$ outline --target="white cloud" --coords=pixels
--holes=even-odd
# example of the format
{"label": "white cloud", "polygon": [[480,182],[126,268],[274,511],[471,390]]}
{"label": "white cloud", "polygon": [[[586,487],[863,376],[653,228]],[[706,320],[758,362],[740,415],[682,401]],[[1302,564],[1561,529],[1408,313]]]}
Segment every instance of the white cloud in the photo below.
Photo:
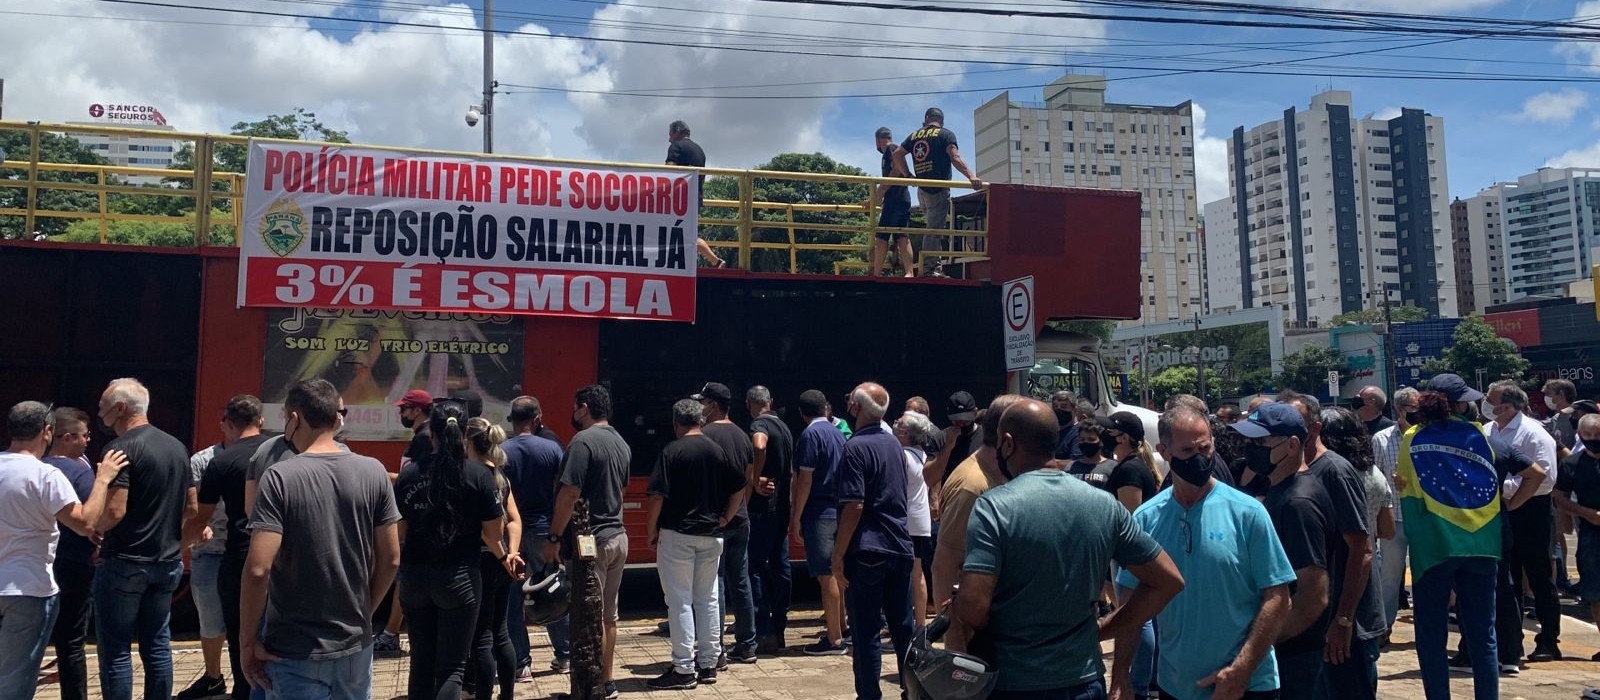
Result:
{"label": "white cloud", "polygon": [[1550,158],[1542,167],[1559,168],[1575,167],[1600,169],[1600,141],[1585,148],[1573,149]]}
{"label": "white cloud", "polygon": [[1540,93],[1529,98],[1524,102],[1522,110],[1517,116],[1520,120],[1561,124],[1569,123],[1583,107],[1587,106],[1589,99],[1587,94],[1577,89],[1570,88],[1559,91]]}
{"label": "white cloud", "polygon": [[1373,118],[1380,120],[1391,120],[1402,115],[1402,108],[1397,106],[1386,106],[1374,113]]}
{"label": "white cloud", "polygon": [[1221,137],[1209,136],[1206,122],[1206,110],[1196,102],[1193,106],[1193,118],[1195,133],[1195,157],[1197,195],[1200,205],[1229,197],[1227,139]]}
{"label": "white cloud", "polygon": [[1287,2],[1279,4],[1303,5],[1307,4],[1327,8],[1376,11],[1395,11],[1416,14],[1450,14],[1482,9],[1503,4],[1506,0],[1320,0],[1315,2]]}
{"label": "white cloud", "polygon": [[[1600,44],[1593,41],[1574,41],[1560,43],[1556,48],[1557,52],[1565,55],[1572,64],[1587,72],[1600,72]],[[1591,0],[1579,3],[1574,11],[1573,18],[1590,18],[1600,15],[1600,1]],[[1600,28],[1600,24],[1591,19],[1584,22],[1594,28]]]}

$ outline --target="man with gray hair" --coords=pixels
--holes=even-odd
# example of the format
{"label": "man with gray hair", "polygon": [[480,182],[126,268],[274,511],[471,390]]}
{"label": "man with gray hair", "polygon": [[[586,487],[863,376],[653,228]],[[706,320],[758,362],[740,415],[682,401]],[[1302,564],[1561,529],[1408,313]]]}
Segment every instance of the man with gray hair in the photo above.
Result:
{"label": "man with gray hair", "polygon": [[907,526],[913,549],[912,595],[915,624],[919,624],[926,619],[928,591],[932,584],[932,560],[934,549],[932,516],[930,505],[930,485],[923,474],[927,456],[922,446],[935,429],[928,416],[909,410],[896,421],[893,432],[904,450],[907,475]]}
{"label": "man with gray hair", "polygon": [[1053,393],[1051,397],[1051,407],[1060,427],[1053,457],[1058,460],[1068,461],[1077,459],[1083,455],[1077,445],[1077,440],[1080,429],[1078,425],[1078,405],[1080,401],[1069,391],[1061,390]]}
{"label": "man with gray hair", "polygon": [[773,410],[773,398],[768,387],[756,385],[746,391],[746,408],[753,419],[750,425],[750,439],[753,450],[752,470],[757,475],[749,505],[750,522],[749,575],[754,605],[757,634],[756,654],[775,654],[782,648],[791,598],[792,581],[788,553],[788,526],[790,521],[792,484],[794,472],[794,438],[789,428]]}
{"label": "man with gray hair", "polygon": [[103,697],[109,700],[131,700],[133,677],[130,646],[137,639],[144,672],[144,698],[171,698],[173,685],[169,622],[172,597],[184,572],[181,551],[183,522],[198,513],[197,492],[184,443],[148,423],[149,390],[136,379],[126,378],[111,381],[99,399],[97,416],[119,436],[106,447],[126,453],[130,467],[109,484],[108,501],[95,529],[103,534],[100,552],[101,563],[93,585],[94,611]]}
{"label": "man with gray hair", "polygon": [[1362,401],[1357,408],[1357,414],[1365,424],[1369,435],[1375,435],[1380,431],[1394,425],[1395,421],[1385,416],[1384,412],[1388,402],[1388,397],[1382,389],[1376,386],[1369,385],[1362,388],[1358,393],[1358,398]]}
{"label": "man with gray hair", "polygon": [[[1401,590],[1404,586],[1407,563],[1408,545],[1401,508],[1394,508],[1395,530],[1393,538],[1379,541],[1379,554],[1377,560],[1377,572],[1386,623],[1392,628],[1397,617]],[[1404,387],[1394,393],[1393,402],[1396,424],[1377,432],[1372,438],[1372,448],[1375,462],[1383,474],[1392,484],[1398,464],[1400,445],[1405,434],[1418,420],[1417,412],[1420,406],[1420,393],[1416,388]]]}
{"label": "man with gray hair", "polygon": [[86,502],[81,502],[65,473],[41,460],[55,436],[50,407],[35,401],[24,401],[9,409],[7,420],[10,444],[0,456],[0,528],[0,634],[0,698],[33,698],[36,688],[39,665],[60,608],[60,588],[52,572],[59,539],[57,523],[83,536],[89,535],[104,506],[109,485],[127,463],[121,451],[108,450]]}
{"label": "man with gray hair", "polygon": [[675,403],[672,410],[675,439],[662,450],[649,479],[647,508],[649,544],[657,551],[657,569],[668,610],[672,665],[664,674],[647,682],[653,689],[685,689],[716,681],[718,657],[721,653],[721,620],[717,582],[722,546],[721,530],[737,513],[746,481],[744,473],[727,458],[723,450],[700,431],[704,420],[701,402],[685,398]]}
{"label": "man with gray hair", "polygon": [[891,397],[881,385],[868,382],[855,387],[845,407],[854,425],[854,434],[844,447],[836,480],[839,505],[838,528],[832,568],[841,588],[846,589],[854,644],[853,667],[857,700],[880,700],[881,655],[878,635],[882,620],[887,620],[898,662],[903,662],[912,638],[910,582],[913,553],[907,525],[906,467],[900,442],[882,424]]}
{"label": "man with gray hair", "polygon": [[[1531,499],[1513,509],[1506,503],[1509,532],[1515,543],[1505,550],[1516,554],[1513,558],[1501,560],[1502,582],[1498,595],[1520,600],[1522,586],[1513,583],[1525,577],[1533,595],[1535,613],[1540,626],[1533,650],[1526,658],[1531,662],[1554,661],[1561,658],[1558,644],[1561,620],[1559,601],[1555,592],[1550,554],[1554,518],[1551,494],[1559,476],[1556,442],[1545,428],[1527,415],[1528,395],[1514,380],[1502,380],[1489,385],[1485,399],[1492,412],[1493,422],[1489,427],[1489,435],[1506,441],[1548,473]],[[1497,641],[1501,660],[1521,657],[1523,645],[1520,605],[1504,605],[1497,608]]]}

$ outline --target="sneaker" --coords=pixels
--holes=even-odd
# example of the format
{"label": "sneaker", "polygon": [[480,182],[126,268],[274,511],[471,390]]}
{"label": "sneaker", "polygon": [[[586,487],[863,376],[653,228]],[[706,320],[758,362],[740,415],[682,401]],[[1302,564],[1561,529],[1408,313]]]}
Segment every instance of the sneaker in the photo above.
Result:
{"label": "sneaker", "polygon": [[771,656],[777,654],[785,648],[781,637],[774,635],[762,636],[758,641],[755,651],[755,654]]}
{"label": "sneaker", "polygon": [[699,684],[710,685],[717,683],[718,670],[715,668],[699,668],[696,675]]}
{"label": "sneaker", "polygon": [[550,669],[557,673],[569,673],[571,666],[569,658],[556,658],[552,660]]}
{"label": "sneaker", "polygon": [[1500,676],[1505,676],[1514,677],[1520,675],[1520,667],[1515,664],[1502,664],[1499,665]]}
{"label": "sneaker", "polygon": [[398,658],[403,656],[404,652],[398,636],[384,631],[374,636],[374,656],[378,658]]}
{"label": "sneaker", "polygon": [[1472,664],[1470,657],[1464,653],[1458,653],[1449,658],[1448,665],[1451,669],[1461,671],[1471,672]]}
{"label": "sneaker", "polygon": [[[670,668],[660,676],[647,681],[647,685],[652,689],[667,690],[684,690],[696,688],[698,683],[697,674],[680,673],[674,668]],[[610,690],[608,686],[608,698]]]}
{"label": "sneaker", "polygon": [[218,677],[213,677],[202,675],[187,688],[174,696],[175,700],[206,700],[219,697],[228,697],[225,679]]}
{"label": "sneaker", "polygon": [[727,660],[734,663],[749,664],[753,664],[757,662],[757,655],[754,647],[745,647],[735,646],[727,655]]}
{"label": "sneaker", "polygon": [[1600,652],[1598,652],[1592,656],[1591,657],[1591,661],[1600,662]]}
{"label": "sneaker", "polygon": [[729,667],[729,664],[726,652],[719,652],[715,668],[716,671],[727,671]]}
{"label": "sneaker", "polygon": [[530,663],[519,666],[515,676],[516,682],[532,682],[534,678]]}
{"label": "sneaker", "polygon": [[670,634],[670,621],[663,620],[655,627],[655,632],[659,634]]}
{"label": "sneaker", "polygon": [[1581,696],[1581,700],[1600,700],[1600,688],[1586,688]]}
{"label": "sneaker", "polygon": [[847,651],[846,647],[843,643],[839,644],[834,644],[824,639],[801,649],[803,653],[810,656],[827,656],[844,655]]}
{"label": "sneaker", "polygon": [[620,696],[620,692],[614,681],[607,681],[604,685],[604,700],[617,700]]}
{"label": "sneaker", "polygon": [[1554,645],[1548,646],[1536,646],[1533,652],[1528,655],[1527,661],[1532,662],[1548,662],[1561,660],[1562,655],[1558,647]]}

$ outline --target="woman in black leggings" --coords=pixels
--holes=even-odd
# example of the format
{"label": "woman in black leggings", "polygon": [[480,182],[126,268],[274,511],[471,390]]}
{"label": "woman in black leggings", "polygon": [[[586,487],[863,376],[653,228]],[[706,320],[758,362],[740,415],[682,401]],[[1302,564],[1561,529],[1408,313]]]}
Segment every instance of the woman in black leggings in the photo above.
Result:
{"label": "woman in black leggings", "polygon": [[508,481],[502,471],[507,458],[499,446],[506,438],[503,428],[480,417],[468,420],[465,436],[468,464],[475,462],[491,474],[504,505],[505,546],[510,553],[508,565],[502,565],[486,544],[480,548],[479,571],[484,588],[476,626],[476,648],[474,656],[474,685],[476,696],[488,700],[490,687],[499,686],[499,700],[511,700],[515,683],[516,660],[507,625],[508,606],[515,597],[520,604],[520,594],[512,596],[516,582],[526,575],[520,552],[522,523]]}
{"label": "woman in black leggings", "polygon": [[464,439],[467,418],[464,405],[459,401],[442,400],[434,402],[429,421],[433,453],[404,467],[395,484],[396,499],[403,519],[399,598],[410,627],[412,645],[408,695],[411,700],[459,700],[468,654],[474,645],[474,635],[483,588],[478,562],[480,546],[486,546],[503,566],[514,567],[503,543],[503,510],[492,473],[480,463],[467,460]]}

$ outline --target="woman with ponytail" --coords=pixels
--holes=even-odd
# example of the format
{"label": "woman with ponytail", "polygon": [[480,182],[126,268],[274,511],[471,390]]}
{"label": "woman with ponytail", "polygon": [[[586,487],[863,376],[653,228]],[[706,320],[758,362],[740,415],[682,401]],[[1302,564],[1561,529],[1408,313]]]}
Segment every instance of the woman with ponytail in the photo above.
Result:
{"label": "woman with ponytail", "polygon": [[435,400],[429,419],[432,453],[403,467],[395,484],[396,499],[403,519],[399,599],[410,625],[412,649],[407,696],[413,700],[459,700],[469,651],[474,647],[476,625],[484,588],[478,564],[480,547],[486,545],[495,559],[510,569],[516,566],[504,544],[500,493],[491,472],[481,463],[468,460],[465,443],[466,411],[462,401]]}
{"label": "woman with ponytail", "polygon": [[464,436],[469,469],[477,468],[490,474],[504,506],[503,522],[508,563],[503,565],[486,543],[480,549],[478,566],[483,585],[483,593],[476,625],[476,648],[474,656],[474,673],[476,696],[488,700],[491,687],[498,684],[500,700],[512,700],[515,683],[516,660],[508,629],[508,607],[514,597],[520,600],[520,591],[514,596],[513,587],[525,576],[525,564],[520,554],[522,526],[519,510],[510,492],[510,485],[502,470],[507,458],[500,445],[507,438],[502,428],[479,416],[468,420]]}

